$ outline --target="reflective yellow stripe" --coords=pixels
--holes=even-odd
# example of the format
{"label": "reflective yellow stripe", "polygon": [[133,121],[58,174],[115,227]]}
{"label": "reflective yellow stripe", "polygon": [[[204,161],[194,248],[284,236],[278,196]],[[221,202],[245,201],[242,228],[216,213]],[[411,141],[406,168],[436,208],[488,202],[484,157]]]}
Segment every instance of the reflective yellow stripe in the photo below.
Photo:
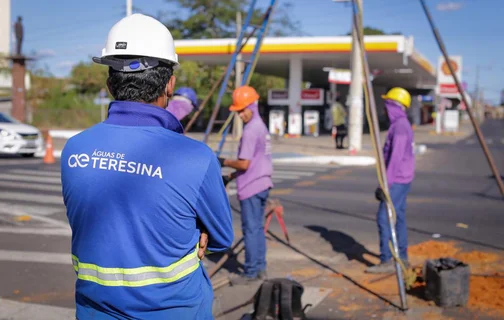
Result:
{"label": "reflective yellow stripe", "polygon": [[174,282],[191,273],[198,269],[200,260],[197,255],[198,251],[198,246],[195,251],[169,266],[165,267],[154,267],[150,266],[135,268],[106,268],[93,264],[80,262],[76,256],[72,255],[73,263],[78,279],[94,282],[106,286],[121,286],[136,287],[154,284]]}

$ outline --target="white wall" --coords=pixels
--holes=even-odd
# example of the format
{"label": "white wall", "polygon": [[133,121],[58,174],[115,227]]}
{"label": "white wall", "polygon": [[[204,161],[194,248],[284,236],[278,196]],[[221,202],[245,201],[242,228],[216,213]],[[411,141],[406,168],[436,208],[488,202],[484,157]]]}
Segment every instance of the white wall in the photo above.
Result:
{"label": "white wall", "polygon": [[11,9],[10,4],[10,0],[0,0],[0,53],[5,55],[10,53],[10,34],[12,31],[11,20],[10,15]]}
{"label": "white wall", "polygon": [[[10,89],[12,86],[12,78],[11,73],[7,71],[8,72],[0,72],[0,89]],[[30,76],[28,72],[26,72],[25,75],[25,89],[28,90],[31,88],[31,80]]]}

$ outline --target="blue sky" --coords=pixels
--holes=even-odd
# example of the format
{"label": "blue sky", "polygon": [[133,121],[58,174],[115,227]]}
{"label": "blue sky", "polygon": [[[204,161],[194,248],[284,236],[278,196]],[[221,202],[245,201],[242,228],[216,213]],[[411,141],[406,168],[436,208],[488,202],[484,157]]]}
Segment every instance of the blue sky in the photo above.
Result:
{"label": "blue sky", "polygon": [[[37,64],[42,67],[47,66],[52,73],[58,76],[67,75],[73,65],[80,61],[89,61],[90,56],[99,54],[109,29],[115,22],[125,15],[125,0],[94,0],[78,1],[58,0],[44,1],[22,0],[11,0],[11,19],[14,21],[18,15],[23,15],[25,28],[24,53],[36,53],[40,58]],[[504,72],[503,43],[504,25],[501,21],[504,10],[504,1],[498,0],[426,0],[432,12],[433,17],[451,55],[462,55],[464,66],[463,80],[467,82],[470,90],[474,89],[476,68],[480,65],[480,85],[484,91],[485,98],[495,101],[500,100],[500,90],[504,88]],[[388,32],[398,31],[415,38],[415,48],[427,57],[431,63],[435,64],[440,53],[418,0],[364,0],[364,24],[382,29]],[[351,22],[351,7],[342,3],[335,3],[330,0],[289,0],[293,5],[291,13],[293,20],[299,21],[303,31],[308,35],[319,36],[341,35],[349,31]],[[176,6],[163,0],[133,0],[133,5],[144,13],[156,16],[160,11],[176,13]],[[258,6],[265,6],[269,0],[258,0]]]}

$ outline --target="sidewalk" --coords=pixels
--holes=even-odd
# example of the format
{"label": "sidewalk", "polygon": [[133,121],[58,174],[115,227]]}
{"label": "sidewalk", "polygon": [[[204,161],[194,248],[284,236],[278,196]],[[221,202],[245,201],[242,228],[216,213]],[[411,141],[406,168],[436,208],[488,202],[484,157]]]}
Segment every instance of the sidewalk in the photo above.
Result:
{"label": "sidewalk", "polygon": [[[375,161],[373,148],[370,136],[369,134],[363,134],[362,150],[354,155],[350,155],[347,149],[339,150],[335,149],[335,143],[330,135],[326,135],[317,137],[307,136],[303,136],[296,138],[288,138],[272,136],[272,146],[274,162],[281,163],[299,163],[328,164],[332,163],[344,166],[349,165],[374,165]],[[468,123],[462,123],[458,133],[437,135],[433,132],[434,128],[432,125],[420,126],[415,129],[416,154],[421,154],[425,153],[428,145],[454,143],[467,137],[473,133],[472,126]],[[55,156],[59,156],[60,152],[69,137],[81,131],[78,130],[51,130],[50,132],[54,139]],[[239,141],[235,141],[229,136],[226,140],[222,153],[223,156],[228,157],[235,156]],[[218,148],[220,137],[213,133],[209,139],[208,146],[214,150]],[[189,133],[187,136],[199,141],[203,140],[204,133]],[[380,140],[383,145],[386,138],[386,131],[380,133]],[[348,137],[344,142],[348,144]]]}
{"label": "sidewalk", "polygon": [[[409,311],[405,312],[399,311],[400,302],[395,275],[371,275],[364,272],[367,265],[377,263],[377,246],[349,242],[332,235],[324,234],[323,231],[289,227],[291,238],[291,245],[287,244],[279,228],[273,223],[272,233],[268,234],[267,245],[268,249],[267,256],[269,278],[290,278],[299,282],[304,286],[303,305],[312,304],[307,310],[308,319],[499,319],[504,315],[503,307],[491,307],[478,301],[479,288],[473,288],[477,282],[471,277],[471,298],[467,307],[451,308],[440,308],[431,301],[426,301],[424,295],[425,283],[417,282],[407,294]],[[244,314],[252,312],[253,306],[251,299],[261,283],[256,283],[246,286],[226,286],[215,290],[214,315],[216,319],[240,319]],[[439,241],[427,241],[410,247],[410,260],[414,266],[420,266],[415,270],[421,274],[421,267],[426,259],[452,254],[456,245]],[[471,265],[471,272],[500,274],[504,269],[500,264],[502,254],[474,251],[468,252],[461,249],[457,254]],[[235,260],[230,260],[212,279],[212,283],[218,283],[232,272],[241,271],[244,255],[242,251]],[[211,269],[220,256],[205,258],[207,270]],[[236,228],[236,240],[241,237],[240,230]],[[344,253],[335,251],[334,246],[340,246]],[[491,291],[492,287],[484,287]],[[477,259],[470,258],[477,255]]]}

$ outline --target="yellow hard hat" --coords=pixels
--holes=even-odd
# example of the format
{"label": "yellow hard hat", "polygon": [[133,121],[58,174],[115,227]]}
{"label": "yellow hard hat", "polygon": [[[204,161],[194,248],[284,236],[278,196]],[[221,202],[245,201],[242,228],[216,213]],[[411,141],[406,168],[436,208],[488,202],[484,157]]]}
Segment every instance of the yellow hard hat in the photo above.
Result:
{"label": "yellow hard hat", "polygon": [[410,93],[406,90],[402,88],[398,87],[394,87],[388,91],[386,95],[382,95],[382,98],[392,100],[397,102],[408,108],[411,106],[411,97]]}

